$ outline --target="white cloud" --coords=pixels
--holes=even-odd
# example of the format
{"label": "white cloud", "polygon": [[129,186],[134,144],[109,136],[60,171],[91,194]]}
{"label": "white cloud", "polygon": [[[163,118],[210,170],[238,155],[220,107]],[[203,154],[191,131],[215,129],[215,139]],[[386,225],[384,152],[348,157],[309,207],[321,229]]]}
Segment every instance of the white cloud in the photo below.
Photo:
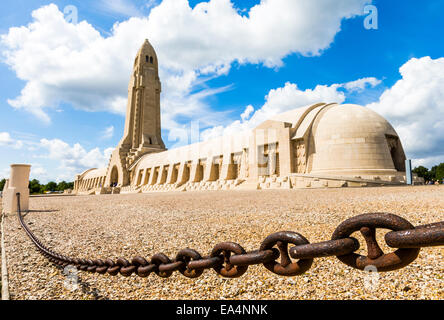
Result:
{"label": "white cloud", "polygon": [[[107,148],[102,151],[98,148],[87,150],[78,143],[71,145],[60,139],[42,139],[37,142],[27,140],[22,142],[32,153],[28,158],[24,155],[20,155],[20,164],[23,160],[31,165],[31,170],[30,179],[37,179],[41,182],[46,183],[49,181],[54,181],[59,182],[63,180],[68,181],[73,181],[76,174],[80,173],[87,169],[105,167],[108,163],[112,152],[114,148]],[[0,179],[9,177],[9,167],[0,171]],[[2,141],[6,135],[0,134]]]}
{"label": "white cloud", "polygon": [[59,163],[57,180],[67,180],[72,181],[75,175],[80,173],[85,170],[91,168],[96,168],[105,167],[109,160],[111,154],[114,148],[108,148],[103,151],[101,151],[98,147],[88,151],[78,143],[71,145],[59,139],[54,139],[50,140],[46,139],[40,139],[40,147],[48,152],[41,157],[51,160],[55,160]]}
{"label": "white cloud", "polygon": [[249,119],[250,117],[250,116],[254,110],[254,107],[252,105],[248,105],[245,109],[243,113],[242,112],[241,117],[242,121],[245,121]]}
{"label": "white cloud", "polygon": [[[5,168],[0,170],[0,180],[5,179],[9,179],[10,175],[10,168]],[[4,191],[2,190],[0,190],[0,191]]]}
{"label": "white cloud", "polygon": [[378,86],[382,81],[376,78],[372,77],[365,77],[367,78],[363,78],[343,84],[343,87],[349,91],[350,92],[358,91],[359,92],[364,90],[365,88],[370,87],[372,88]]}
{"label": "white cloud", "polygon": [[244,115],[249,114],[254,110],[252,106],[248,106],[241,116],[241,120],[236,120],[226,126],[216,126],[203,131],[201,135],[203,141],[225,134],[232,134],[236,132],[249,130],[255,127],[264,121],[278,114],[300,107],[321,102],[330,103],[334,102],[341,103],[345,101],[345,93],[338,90],[344,85],[338,84],[334,84],[329,86],[325,85],[318,85],[313,89],[300,90],[296,84],[287,82],[284,87],[270,90],[268,94],[265,98],[266,103],[252,114],[251,118]]}
{"label": "white cloud", "polygon": [[[369,0],[303,0],[299,1],[289,0],[262,1],[242,16],[229,0],[213,0],[198,4],[192,9],[186,0],[165,0],[151,10],[148,17],[131,18],[114,26],[109,37],[104,37],[91,25],[85,21],[75,24],[68,23],[55,5],[46,6],[32,12],[33,20],[29,25],[10,29],[1,39],[4,60],[26,84],[19,96],[8,101],[12,107],[28,110],[44,121],[49,122],[48,109],[57,109],[61,102],[66,102],[79,109],[93,111],[106,111],[124,114],[128,82],[134,56],[145,38],[149,38],[157,50],[161,67],[160,74],[164,87],[162,99],[162,110],[166,130],[177,126],[177,119],[190,118],[198,111],[207,114],[210,122],[215,118],[213,111],[204,103],[206,94],[218,92],[206,91],[200,95],[195,93],[195,85],[201,81],[203,75],[218,75],[227,73],[234,60],[240,63],[261,63],[269,67],[281,66],[283,57],[293,53],[310,56],[319,54],[330,46],[340,29],[342,20],[362,13],[363,7]],[[113,0],[111,8],[129,13],[135,8],[128,10],[128,1]]]}
{"label": "white cloud", "polygon": [[38,165],[34,164],[33,169],[32,167],[33,175],[37,177],[38,176],[46,176],[47,174],[47,170],[45,169],[40,165]]}
{"label": "white cloud", "polygon": [[16,140],[12,139],[10,134],[7,132],[0,132],[0,146],[4,146],[11,147],[15,149],[19,149],[23,147],[23,142],[20,140]]}
{"label": "white cloud", "polygon": [[430,169],[432,167],[444,162],[444,154],[439,154],[439,155],[422,158],[412,159],[412,165],[413,169],[414,167],[423,166]]}
{"label": "white cloud", "polygon": [[306,55],[318,55],[331,44],[340,27],[342,18],[349,18],[362,13],[364,5],[370,1],[352,0],[333,1],[327,0],[314,1],[308,0],[284,0],[264,1],[250,9],[247,16],[241,16],[229,0],[214,0],[197,4],[194,9],[190,8],[186,0],[164,0],[162,4],[152,10],[147,23],[153,42],[166,59],[165,63],[177,70],[187,69],[213,71],[228,66],[234,61],[256,63],[263,63],[269,67],[281,66],[283,57],[296,52]]}
{"label": "white cloud", "polygon": [[0,132],[0,145],[4,145],[8,144],[12,142],[12,140],[9,133],[7,132]]}
{"label": "white cloud", "polygon": [[[424,57],[419,59],[411,59],[400,68],[402,78],[383,93],[378,101],[367,106],[385,117],[394,127],[401,139],[408,158],[413,159],[413,165],[423,165],[429,167],[444,161],[444,103],[444,58],[434,59]],[[354,92],[362,93],[366,89],[380,85],[382,81],[373,77],[368,77],[340,84],[319,85],[312,89],[300,90],[296,84],[286,83],[284,87],[271,90],[266,97],[266,103],[249,116],[254,107],[250,106],[240,115],[240,120],[233,121],[226,126],[218,125],[203,131],[201,135],[202,139],[207,140],[225,134],[229,134],[250,129],[275,115],[302,106],[322,102],[334,102],[343,103],[348,95]]]}
{"label": "white cloud", "polygon": [[427,57],[418,58],[412,58],[399,69],[402,78],[383,93],[377,102],[369,104],[368,107],[376,111],[390,121],[400,136],[408,158],[417,159],[417,163],[423,163],[428,164],[444,162],[444,58],[434,59]]}
{"label": "white cloud", "polygon": [[[59,180],[55,177],[51,177],[47,170],[43,165],[39,163],[33,162],[31,165],[30,180],[37,179],[41,183],[48,183],[46,182],[57,180],[55,181],[59,182],[63,180]],[[71,182],[72,178],[72,176],[70,180]]]}
{"label": "white cloud", "polygon": [[101,138],[104,139],[109,139],[113,137],[114,133],[114,126],[110,126],[106,128],[105,129],[101,134]]}

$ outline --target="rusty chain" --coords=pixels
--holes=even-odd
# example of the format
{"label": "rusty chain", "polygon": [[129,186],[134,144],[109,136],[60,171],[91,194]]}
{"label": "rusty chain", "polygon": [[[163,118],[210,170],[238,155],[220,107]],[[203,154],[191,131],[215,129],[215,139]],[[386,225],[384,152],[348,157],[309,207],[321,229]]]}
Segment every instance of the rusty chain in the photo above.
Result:
{"label": "rusty chain", "polygon": [[[24,221],[20,207],[20,193],[17,193],[18,211],[18,217],[21,225],[38,250],[50,261],[62,267],[72,265],[83,271],[115,276],[119,273],[126,277],[135,274],[140,277],[146,277],[153,272],[163,278],[169,278],[176,270],[188,278],[196,278],[202,275],[205,269],[214,269],[219,275],[229,278],[237,278],[244,274],[250,265],[262,264],[273,273],[283,276],[293,276],[302,274],[311,268],[314,258],[334,256],[347,265],[362,270],[367,266],[375,266],[379,272],[401,269],[416,259],[422,247],[439,246],[444,245],[444,221],[415,227],[408,221],[396,215],[387,213],[372,213],[362,214],[348,219],[340,224],[333,233],[331,240],[317,243],[310,243],[305,237],[298,233],[290,231],[279,232],[269,235],[262,243],[259,250],[248,252],[239,244],[232,242],[225,242],[217,244],[208,256],[203,257],[195,250],[188,248],[179,251],[175,258],[171,259],[163,253],[154,254],[149,261],[142,257],[136,256],[130,261],[120,257],[116,261],[97,259],[93,260],[73,258],[62,255],[46,247],[33,233]],[[376,228],[383,228],[393,230],[384,235],[387,245],[398,250],[384,255],[376,240]],[[368,254],[364,256],[355,253],[360,247],[358,240],[349,236],[356,231],[360,231],[366,241]],[[288,249],[289,244],[295,245]],[[294,262],[291,258],[299,260]]]}

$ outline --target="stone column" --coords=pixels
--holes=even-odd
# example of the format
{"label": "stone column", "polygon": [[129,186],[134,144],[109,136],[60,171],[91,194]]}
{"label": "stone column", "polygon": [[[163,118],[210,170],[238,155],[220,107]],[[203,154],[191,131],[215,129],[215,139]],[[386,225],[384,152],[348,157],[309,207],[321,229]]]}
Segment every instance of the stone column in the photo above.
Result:
{"label": "stone column", "polygon": [[2,206],[5,213],[14,213],[18,211],[17,204],[17,198],[16,193],[20,193],[20,206],[22,211],[27,211],[29,208],[29,191],[28,187],[29,183],[29,177],[31,166],[24,164],[12,164],[11,169],[10,178],[3,192]]}
{"label": "stone column", "polygon": [[175,170],[176,164],[173,164],[173,163],[169,165],[169,168],[166,183],[169,184],[173,184],[175,183],[177,179],[177,175],[175,174]]}
{"label": "stone column", "polygon": [[188,163],[185,161],[180,164],[180,165],[178,173],[177,183],[180,185],[184,184],[184,183],[188,182],[189,178],[189,174],[188,167],[187,168]]}
{"label": "stone column", "polygon": [[148,185],[153,185],[157,183],[158,175],[158,171],[156,170],[159,170],[159,167],[153,167],[152,170],[152,174],[150,176],[149,180]]}
{"label": "stone column", "polygon": [[204,177],[200,177],[199,168],[200,170],[200,165],[199,160],[196,160],[192,162],[190,170],[190,182],[198,182]]}
{"label": "stone column", "polygon": [[159,171],[157,182],[158,185],[161,185],[165,183],[167,178],[168,171],[165,169],[165,165],[161,165],[163,166],[160,166]]}
{"label": "stone column", "polygon": [[204,172],[204,176],[203,181],[207,182],[208,181],[214,181],[218,179],[215,179],[216,173],[216,167],[215,162],[214,164],[215,158],[213,157],[208,157],[206,161],[206,164]]}
{"label": "stone column", "polygon": [[221,173],[219,179],[226,181],[227,180],[233,180],[237,173],[234,172],[235,165],[234,160],[232,153],[225,153],[223,156],[222,166]]}

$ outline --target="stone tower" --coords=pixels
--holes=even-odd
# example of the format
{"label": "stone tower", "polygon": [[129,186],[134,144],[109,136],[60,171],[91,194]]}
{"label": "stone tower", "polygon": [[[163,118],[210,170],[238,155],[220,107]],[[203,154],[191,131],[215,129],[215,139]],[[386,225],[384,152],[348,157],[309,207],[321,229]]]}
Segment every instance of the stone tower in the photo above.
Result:
{"label": "stone tower", "polygon": [[161,89],[161,84],[158,73],[158,61],[156,53],[149,41],[145,40],[136,57],[135,60],[128,89],[128,98],[124,134],[119,144],[112,154],[107,172],[106,186],[113,184],[124,186],[129,184],[129,170],[134,162],[144,154],[162,151],[166,150],[161,135],[160,97]]}

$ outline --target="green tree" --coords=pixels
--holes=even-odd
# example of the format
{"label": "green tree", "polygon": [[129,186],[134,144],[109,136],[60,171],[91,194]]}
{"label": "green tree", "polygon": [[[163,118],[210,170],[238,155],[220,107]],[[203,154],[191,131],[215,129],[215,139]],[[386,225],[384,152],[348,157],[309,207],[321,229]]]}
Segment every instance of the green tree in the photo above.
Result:
{"label": "green tree", "polygon": [[57,183],[52,181],[51,181],[47,183],[44,189],[44,191],[56,191],[57,189]]}
{"label": "green tree", "polygon": [[434,166],[430,169],[429,173],[430,171],[430,179],[436,180],[436,178],[437,170],[438,166]]}
{"label": "green tree", "polygon": [[40,185],[40,189],[38,193],[43,194],[45,193],[46,189],[46,185]]}
{"label": "green tree", "polygon": [[30,181],[29,184],[30,193],[32,194],[36,194],[40,193],[41,189],[41,186],[39,180],[35,179],[34,179]]}
{"label": "green tree", "polygon": [[444,179],[444,163],[440,163],[437,167],[436,170],[436,174],[435,176],[437,180],[441,180]]}
{"label": "green tree", "polygon": [[67,182],[65,181],[60,182],[57,186],[57,191],[63,191],[69,188],[69,186]]}
{"label": "green tree", "polygon": [[4,187],[6,183],[6,179],[2,179],[0,182],[0,191],[3,191]]}
{"label": "green tree", "polygon": [[430,180],[430,175],[429,171],[426,167],[422,166],[418,166],[420,167],[416,167],[411,171],[414,173],[418,175],[418,177],[421,177],[425,179],[426,180]]}

